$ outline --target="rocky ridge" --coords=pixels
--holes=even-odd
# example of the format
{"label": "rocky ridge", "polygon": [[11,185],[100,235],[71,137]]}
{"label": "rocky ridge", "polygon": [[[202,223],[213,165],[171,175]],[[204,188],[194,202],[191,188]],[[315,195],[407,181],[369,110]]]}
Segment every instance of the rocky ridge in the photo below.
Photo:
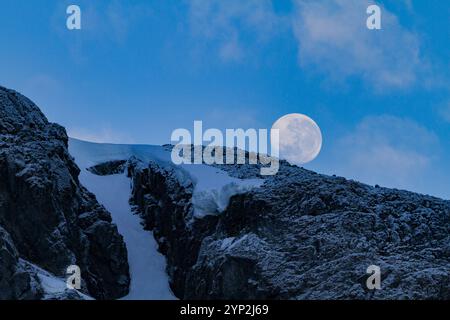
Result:
{"label": "rocky ridge", "polygon": [[[79,265],[83,282],[82,292],[100,299],[120,298],[128,292],[129,278],[126,248],[109,214],[97,201],[94,195],[87,191],[78,181],[79,170],[67,150],[68,138],[64,128],[49,122],[36,105],[27,98],[14,91],[0,87],[0,295],[0,299],[38,299],[47,296],[35,268],[25,267],[34,265],[58,277],[65,278],[68,265]],[[54,296],[56,298],[65,298],[63,294]],[[65,296],[74,298],[73,293]]]}

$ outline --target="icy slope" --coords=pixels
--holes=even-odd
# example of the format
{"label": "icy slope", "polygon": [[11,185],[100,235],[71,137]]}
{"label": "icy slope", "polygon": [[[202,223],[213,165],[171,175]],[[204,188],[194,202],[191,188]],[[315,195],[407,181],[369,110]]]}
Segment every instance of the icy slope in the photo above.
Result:
{"label": "icy slope", "polygon": [[96,195],[98,201],[112,214],[113,222],[117,224],[119,232],[123,237],[127,247],[131,278],[130,293],[124,299],[140,300],[145,299],[175,299],[169,287],[168,277],[165,271],[165,259],[157,250],[157,245],[151,232],[145,231],[141,225],[139,216],[132,213],[129,203],[130,191],[130,180],[123,174],[104,176],[96,176],[85,169],[96,163],[113,159],[127,158],[132,151],[127,146],[112,148],[102,145],[89,144],[71,140],[69,145],[69,149],[81,170],[80,181],[83,185]]}
{"label": "icy slope", "polygon": [[98,201],[105,206],[112,216],[113,222],[117,224],[119,232],[123,237],[127,247],[131,278],[130,293],[125,299],[175,299],[169,288],[167,273],[165,271],[165,259],[157,250],[157,245],[151,232],[145,231],[141,225],[139,216],[132,213],[129,203],[130,191],[130,180],[123,174],[107,176],[98,176],[86,171],[80,177],[81,183],[96,195]]}

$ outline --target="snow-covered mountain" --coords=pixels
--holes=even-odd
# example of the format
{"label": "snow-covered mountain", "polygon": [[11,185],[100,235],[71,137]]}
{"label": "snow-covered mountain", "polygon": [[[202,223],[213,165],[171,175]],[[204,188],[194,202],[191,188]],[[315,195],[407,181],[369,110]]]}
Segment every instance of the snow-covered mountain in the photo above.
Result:
{"label": "snow-covered mountain", "polygon": [[[369,186],[340,177],[322,175],[282,162],[276,176],[261,176],[257,165],[174,165],[170,159],[171,146],[96,144],[68,138],[63,127],[49,122],[30,100],[11,90],[0,88],[0,299],[222,299],[450,299],[450,201],[400,190]],[[73,264],[80,265],[83,282],[79,292],[65,288],[66,267]],[[370,290],[366,285],[368,267],[376,265],[381,269],[382,290]]]}

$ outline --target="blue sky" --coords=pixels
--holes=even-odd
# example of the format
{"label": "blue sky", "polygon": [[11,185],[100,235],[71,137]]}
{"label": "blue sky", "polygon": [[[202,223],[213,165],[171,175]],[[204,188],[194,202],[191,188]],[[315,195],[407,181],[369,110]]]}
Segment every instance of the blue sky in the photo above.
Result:
{"label": "blue sky", "polygon": [[[177,128],[192,128],[194,120],[203,120],[205,127],[224,128],[268,128],[282,115],[295,112],[307,114],[320,125],[324,140],[322,154],[306,167],[324,173],[341,175],[372,184],[404,188],[450,199],[450,2],[438,0],[393,0],[376,2],[363,0],[246,0],[213,0],[55,1],[2,0],[1,20],[0,84],[20,91],[35,101],[52,121],[63,124],[72,136],[96,141],[156,144],[169,143],[171,131]],[[367,6],[374,3],[382,5],[382,30],[370,31],[365,28]],[[82,11],[82,31],[69,31],[66,27],[66,9],[69,4],[78,4]]]}

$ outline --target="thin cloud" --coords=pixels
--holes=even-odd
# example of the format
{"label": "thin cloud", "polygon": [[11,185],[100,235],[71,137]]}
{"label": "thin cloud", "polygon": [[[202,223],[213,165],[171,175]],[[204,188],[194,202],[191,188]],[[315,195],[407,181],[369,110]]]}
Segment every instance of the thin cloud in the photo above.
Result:
{"label": "thin cloud", "polygon": [[399,187],[413,190],[422,176],[432,168],[434,162],[439,160],[440,146],[438,138],[434,133],[412,120],[387,115],[367,117],[361,121],[353,131],[340,139],[337,144],[334,151],[335,165],[339,174],[357,179],[370,184],[378,184],[391,187]]}
{"label": "thin cloud", "polygon": [[252,46],[257,46],[268,41],[275,35],[281,31],[286,21],[274,12],[271,0],[230,0],[226,1],[216,0],[193,0],[187,1],[189,13],[189,24],[190,30],[195,39],[203,39],[215,45],[218,55],[222,61],[241,61],[251,49]]}
{"label": "thin cloud", "polygon": [[[292,32],[298,44],[298,57],[300,67],[308,71],[312,71],[322,75],[328,80],[344,82],[350,78],[359,78],[379,91],[409,88],[419,83],[425,87],[434,80],[430,75],[431,66],[423,56],[419,36],[401,25],[397,17],[382,6],[382,30],[368,30],[366,26],[367,8],[374,1],[362,0],[294,0],[294,10],[286,15],[277,14],[270,0],[227,1],[213,0],[193,0],[188,2],[190,30],[194,38],[201,39],[217,50],[217,54],[222,61],[242,61],[248,56],[256,56],[252,50],[261,50],[261,43],[269,40],[284,32]],[[403,6],[408,7],[407,0]]]}
{"label": "thin cloud", "polygon": [[376,88],[382,90],[388,88],[407,88],[417,83],[420,74],[424,71],[426,63],[421,57],[420,41],[417,35],[401,26],[396,16],[382,6],[382,30],[368,30],[366,26],[366,7],[374,1],[358,0],[330,0],[324,1],[296,0],[296,13],[293,19],[293,28],[299,47],[299,63],[305,69],[311,69],[323,74],[335,80],[347,79],[351,77],[359,77]]}

